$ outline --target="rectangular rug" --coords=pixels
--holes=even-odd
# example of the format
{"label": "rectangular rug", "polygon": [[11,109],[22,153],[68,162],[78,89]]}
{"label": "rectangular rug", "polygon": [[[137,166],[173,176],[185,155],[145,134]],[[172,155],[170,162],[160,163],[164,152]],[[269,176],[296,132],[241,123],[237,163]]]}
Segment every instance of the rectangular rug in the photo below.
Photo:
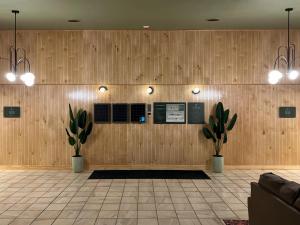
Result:
{"label": "rectangular rug", "polygon": [[95,170],[89,177],[88,179],[210,179],[210,178],[204,171],[200,170]]}
{"label": "rectangular rug", "polygon": [[249,224],[248,220],[223,220],[226,225],[249,225]]}

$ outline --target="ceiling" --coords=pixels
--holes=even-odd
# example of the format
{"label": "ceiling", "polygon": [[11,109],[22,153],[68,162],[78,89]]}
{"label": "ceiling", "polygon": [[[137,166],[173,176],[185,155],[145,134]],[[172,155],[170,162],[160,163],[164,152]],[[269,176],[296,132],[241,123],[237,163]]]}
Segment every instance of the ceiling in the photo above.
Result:
{"label": "ceiling", "polygon": [[[300,28],[300,0],[0,0],[0,29],[11,29],[13,26],[13,16],[10,10],[15,9],[21,10],[18,19],[18,29],[142,29],[142,25],[150,25],[152,29],[156,30],[169,29],[274,29],[285,28],[287,15],[283,9],[290,7],[294,8],[292,15],[292,28]],[[221,20],[217,22],[209,22],[205,20],[216,17]],[[68,19],[77,19],[82,22],[77,23],[69,23]]]}

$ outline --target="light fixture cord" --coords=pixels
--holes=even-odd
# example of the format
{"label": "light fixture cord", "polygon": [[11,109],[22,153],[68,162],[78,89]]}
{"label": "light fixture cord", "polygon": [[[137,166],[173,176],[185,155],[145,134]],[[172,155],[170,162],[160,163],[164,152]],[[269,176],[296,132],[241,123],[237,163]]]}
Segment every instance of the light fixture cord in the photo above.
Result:
{"label": "light fixture cord", "polygon": [[15,16],[15,20],[14,33],[14,72],[16,75],[17,70],[16,72],[17,69],[16,67],[17,65],[17,55],[16,40],[16,16],[17,12],[14,12]]}
{"label": "light fixture cord", "polygon": [[287,53],[287,57],[288,69],[288,73],[290,70],[290,11],[288,11],[288,38]]}

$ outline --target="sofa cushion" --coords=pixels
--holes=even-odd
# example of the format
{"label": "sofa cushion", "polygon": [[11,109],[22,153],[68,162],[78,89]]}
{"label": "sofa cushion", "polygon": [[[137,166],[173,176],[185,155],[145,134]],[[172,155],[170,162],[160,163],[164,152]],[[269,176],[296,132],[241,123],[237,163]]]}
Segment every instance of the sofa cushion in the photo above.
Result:
{"label": "sofa cushion", "polygon": [[300,197],[298,197],[293,205],[294,207],[300,211]]}
{"label": "sofa cushion", "polygon": [[274,194],[287,203],[291,205],[293,205],[300,193],[300,184],[299,184],[295,182],[286,180],[272,173],[265,173],[260,176],[259,183],[262,187]]}
{"label": "sofa cushion", "polygon": [[291,205],[294,203],[299,195],[300,191],[300,184],[297,183],[292,181],[290,181],[288,182],[282,186],[280,190],[279,197],[287,203]]}
{"label": "sofa cushion", "polygon": [[288,182],[288,181],[272,173],[265,173],[261,175],[260,174],[260,178],[258,183],[263,187],[274,194],[278,196],[280,195],[280,190],[282,186]]}

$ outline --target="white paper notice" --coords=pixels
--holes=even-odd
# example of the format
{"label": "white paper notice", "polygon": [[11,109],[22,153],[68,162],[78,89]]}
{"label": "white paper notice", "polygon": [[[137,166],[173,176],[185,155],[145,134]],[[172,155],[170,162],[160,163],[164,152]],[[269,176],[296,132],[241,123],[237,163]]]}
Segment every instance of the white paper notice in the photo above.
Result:
{"label": "white paper notice", "polygon": [[166,122],[173,123],[184,123],[185,121],[185,109],[184,104],[167,104],[166,107]]}

